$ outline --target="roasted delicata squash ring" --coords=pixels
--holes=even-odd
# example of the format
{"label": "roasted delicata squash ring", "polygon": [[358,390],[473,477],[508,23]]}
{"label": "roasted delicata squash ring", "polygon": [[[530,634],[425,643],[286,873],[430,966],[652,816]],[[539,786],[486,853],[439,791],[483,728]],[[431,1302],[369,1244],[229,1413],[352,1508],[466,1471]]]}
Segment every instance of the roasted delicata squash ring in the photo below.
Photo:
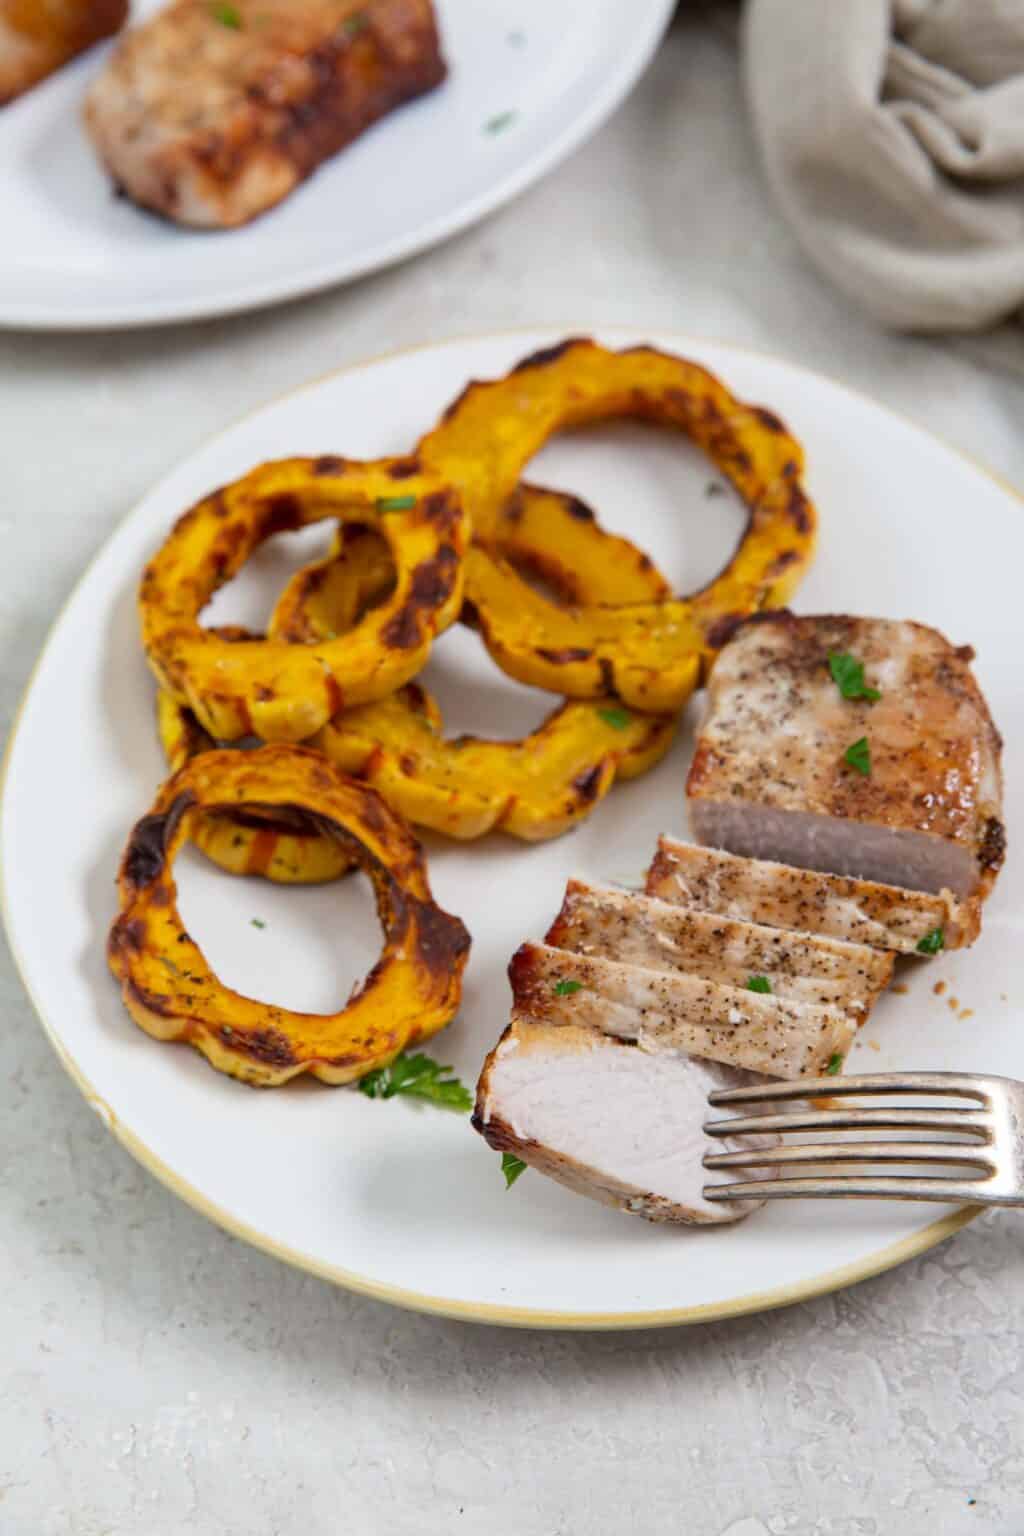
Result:
{"label": "roasted delicata squash ring", "polygon": [[[531,842],[556,837],[587,816],[617,778],[635,778],[659,761],[671,744],[676,724],[671,718],[636,716],[613,701],[566,702],[525,739],[505,742],[466,737],[443,741],[443,721],[435,699],[417,684],[409,684],[384,700],[341,713],[309,741],[340,768],[373,784],[396,810],[413,822],[463,840],[480,837],[496,827]],[[668,586],[647,557],[628,542],[601,529],[586,504],[562,493],[526,485],[511,503],[502,547],[530,574],[542,578],[568,600],[584,601],[608,579],[604,568],[610,563],[622,599],[663,596]],[[279,638],[314,642],[341,634],[392,590],[395,569],[386,543],[374,529],[351,525],[340,528],[331,556],[298,572],[274,610]],[[233,874],[261,874],[277,881],[303,883],[331,880],[351,866],[338,843],[285,828],[250,813],[241,818],[213,817],[198,819],[191,838],[209,858]],[[177,770],[194,755],[218,747],[186,708],[162,691],[158,700],[158,731],[170,767]],[[548,560],[542,531],[555,525],[563,534],[557,559]],[[217,633],[234,641],[253,637],[233,627]]]}
{"label": "roasted delicata squash ring", "polygon": [[[274,1087],[306,1071],[330,1084],[348,1083],[444,1027],[458,1006],[470,939],[462,923],[433,903],[421,849],[410,832],[373,789],[347,779],[316,751],[274,744],[249,752],[230,750],[202,753],[165,783],[150,812],[132,830],[118,874],[121,909],[109,935],[108,958],[130,1014],[141,1027],[156,1038],[188,1042],[201,1051],[216,1069],[256,1085]],[[241,811],[264,813],[336,840],[371,879],[384,936],[382,954],[359,990],[339,1013],[328,1015],[300,1013],[254,1001],[221,984],[181,923],[172,871],[175,856],[200,817]]]}
{"label": "roasted delicata squash ring", "polygon": [[566,701],[539,726],[522,740],[500,741],[461,736],[445,741],[436,702],[414,682],[387,699],[338,715],[311,740],[336,766],[372,784],[392,806],[412,822],[460,839],[475,839],[496,828],[531,843],[557,837],[588,816],[617,779],[637,777],[662,759],[674,739],[675,718],[637,715],[612,701],[597,703]]}
{"label": "roasted delicata squash ring", "polygon": [[[761,608],[782,605],[790,598],[813,553],[817,516],[801,485],[802,448],[770,411],[740,403],[711,373],[690,361],[642,346],[615,353],[585,339],[572,339],[526,358],[503,379],[471,383],[417,447],[413,460],[458,485],[473,527],[474,545],[467,560],[466,594],[493,657],[505,671],[523,682],[583,699],[613,692],[636,708],[659,712],[680,709],[735,622]],[[558,429],[616,417],[635,417],[683,430],[731,483],[748,508],[748,524],[736,552],[719,577],[694,597],[631,603],[613,595],[589,599],[587,607],[566,610],[530,588],[496,543],[504,514],[528,461]]]}
{"label": "roasted delicata squash ring", "polygon": [[[552,587],[564,603],[649,602],[669,597],[670,586],[643,550],[600,527],[589,505],[572,495],[524,483],[518,487],[500,516],[491,547],[514,568],[517,576]],[[341,527],[328,556],[301,569],[289,581],[276,605],[268,631],[273,638],[302,643],[315,643],[345,633],[371,608],[390,596],[396,574],[386,542],[373,528]],[[462,617],[472,620],[472,609]]]}
{"label": "roasted delicata squash ring", "polygon": [[[521,740],[496,741],[464,736],[444,741],[442,716],[435,700],[419,685],[410,683],[389,698],[340,713],[309,741],[341,768],[371,783],[410,821],[460,839],[479,838],[496,827],[529,842],[554,838],[587,817],[618,777],[635,778],[659,761],[673,741],[674,719],[636,715],[610,700],[591,702],[566,701],[533,732]],[[566,601],[585,602],[612,586],[622,601],[665,596],[669,587],[647,557],[628,541],[602,530],[586,504],[565,494],[525,485],[517,491],[501,519],[499,539],[504,556],[530,576],[542,579]],[[373,530],[343,529],[332,556],[297,573],[276,606],[279,637],[310,642],[339,633],[359,616],[361,602],[380,600],[389,580],[388,551]]]}
{"label": "roasted delicata squash ring", "polygon": [[[338,769],[372,785],[405,819],[461,840],[476,839],[497,828],[529,842],[555,838],[588,817],[616,780],[636,778],[661,760],[674,738],[676,718],[636,715],[613,700],[597,703],[567,700],[525,738],[506,742],[466,736],[443,740],[443,721],[435,699],[414,682],[385,699],[338,715],[306,744],[321,751]],[[286,824],[268,812],[199,817],[190,837],[207,857],[231,874],[258,874],[280,883],[316,883],[335,879],[352,868],[353,859],[337,842]],[[162,692],[157,705],[161,739],[172,763],[217,747],[196,725],[188,710]]]}
{"label": "roasted delicata squash ring", "polygon": [[[205,498],[184,515],[145,570],[139,596],[142,637],[149,663],[161,686],[192,710],[200,725],[216,739],[230,741],[251,733],[267,740],[299,741],[311,735],[342,708],[384,697],[422,669],[434,637],[459,616],[466,528],[459,493],[406,458],[364,464],[327,456],[270,463]],[[271,535],[329,518],[373,527],[386,541],[394,568],[394,586],[389,596],[341,637],[311,645],[288,644],[274,638],[227,642],[199,624],[200,612],[218,588],[236,574],[253,550]]]}
{"label": "roasted delicata squash ring", "polygon": [[[206,857],[230,874],[264,877],[276,883],[305,884],[328,882],[348,873],[357,864],[349,849],[333,838],[324,836],[314,825],[289,825],[265,811],[249,810],[232,813],[223,812],[196,816],[190,831],[191,840]],[[199,754],[218,750],[218,745],[199,724],[191,710],[160,689],[157,695],[157,722],[159,738],[171,772],[177,772]]]}

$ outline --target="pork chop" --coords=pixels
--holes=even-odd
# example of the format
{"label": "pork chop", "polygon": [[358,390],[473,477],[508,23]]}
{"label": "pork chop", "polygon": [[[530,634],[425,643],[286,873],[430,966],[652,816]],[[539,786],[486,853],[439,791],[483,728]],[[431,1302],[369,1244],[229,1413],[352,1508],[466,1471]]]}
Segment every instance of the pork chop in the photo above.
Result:
{"label": "pork chop", "polygon": [[[717,1179],[701,1167],[703,1154],[721,1147],[702,1131],[711,1090],[745,1085],[752,1076],[682,1055],[658,1057],[590,1028],[514,1019],[486,1060],[478,1084],[473,1124],[493,1149],[511,1153],[573,1191],[653,1221],[697,1225],[731,1223],[750,1213],[761,1201],[714,1203],[703,1198],[702,1188]],[[750,1145],[734,1138],[720,1146]]]}
{"label": "pork chop", "polygon": [[846,877],[829,875],[686,843],[663,835],[646,878],[646,894],[680,906],[791,931],[823,935],[898,953],[913,954],[935,934],[941,935],[943,949],[953,949],[972,943],[980,926],[978,902],[958,903],[949,892],[934,895]]}
{"label": "pork chop", "polygon": [[690,974],[727,985],[812,1004],[846,1013],[862,1024],[893,973],[893,957],[869,947],[681,908],[657,899],[591,886],[579,880],[570,880],[560,912],[545,937],[549,945],[586,956],[595,956],[653,971]]}
{"label": "pork chop", "polygon": [[38,83],[99,40],[118,31],[125,21],[128,13],[128,0],[0,0],[0,106]]}
{"label": "pork chop", "polygon": [[639,1045],[651,1054],[679,1053],[702,1057],[772,1077],[789,1079],[837,1070],[856,1035],[857,1020],[842,1010],[763,994],[690,975],[657,972],[596,957],[577,955],[545,945],[526,943],[514,954],[509,969],[516,1015],[542,1022],[587,1026]]}
{"label": "pork chop", "polygon": [[[438,85],[446,74],[431,0],[236,0],[224,4],[203,0],[176,0],[151,20],[127,32],[88,95],[85,120],[96,149],[117,185],[138,203],[186,225],[227,228],[243,224],[279,202],[315,169],[392,108]],[[361,209],[340,203],[337,220],[358,221]]]}
{"label": "pork chop", "polygon": [[747,856],[934,893],[948,889],[961,899],[986,895],[1004,858],[1005,837],[1001,817],[1000,739],[969,665],[973,655],[969,647],[954,648],[939,632],[915,623],[839,616],[799,617],[783,612],[748,620],[719,653],[710,676],[707,715],[700,733],[687,784],[692,829],[698,841]]}

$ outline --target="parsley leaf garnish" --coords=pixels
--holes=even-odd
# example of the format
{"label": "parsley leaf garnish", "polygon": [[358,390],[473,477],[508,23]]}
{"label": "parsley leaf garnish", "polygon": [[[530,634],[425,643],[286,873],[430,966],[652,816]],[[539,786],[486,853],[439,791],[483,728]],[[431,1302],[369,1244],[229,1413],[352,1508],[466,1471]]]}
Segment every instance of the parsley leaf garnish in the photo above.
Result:
{"label": "parsley leaf garnish", "polygon": [[869,776],[871,772],[871,760],[869,743],[867,737],[861,737],[845,750],[844,761],[862,776]]}
{"label": "parsley leaf garnish", "polygon": [[773,990],[769,978],[763,975],[751,975],[746,984],[746,988],[751,991],[756,993],[771,994]]}
{"label": "parsley leaf garnish", "polygon": [[252,926],[258,929],[265,929],[267,925],[265,921],[259,918],[254,917],[250,919]]}
{"label": "parsley leaf garnish", "polygon": [[398,511],[408,510],[416,506],[417,500],[415,494],[390,497],[379,497],[376,502],[376,507],[379,512]]}
{"label": "parsley leaf garnish", "polygon": [[518,114],[510,110],[496,115],[488,120],[484,125],[484,129],[488,134],[495,135],[505,130],[515,121]]}
{"label": "parsley leaf garnish", "polygon": [[944,929],[940,926],[931,930],[922,937],[916,945],[917,952],[926,955],[933,955],[944,949]]}
{"label": "parsley leaf garnish", "polygon": [[580,981],[572,979],[562,979],[557,982],[553,990],[557,996],[569,996],[581,990],[583,984]]}
{"label": "parsley leaf garnish", "polygon": [[506,1181],[506,1189],[510,1189],[515,1182],[525,1170],[528,1165],[514,1154],[505,1151],[502,1155],[501,1169]]}
{"label": "parsley leaf garnish", "polygon": [[444,1076],[452,1071],[450,1066],[440,1064],[424,1054],[407,1055],[401,1054],[387,1066],[373,1070],[360,1079],[358,1085],[361,1092],[371,1098],[388,1099],[400,1094],[429,1100],[441,1106],[466,1113],[472,1108],[473,1098],[469,1091],[457,1078]]}
{"label": "parsley leaf garnish", "polygon": [[598,714],[600,718],[613,728],[620,731],[627,729],[631,722],[632,717],[629,711],[623,708],[616,707],[600,708]]}
{"label": "parsley leaf garnish", "polygon": [[211,3],[209,9],[213,18],[222,25],[230,29],[241,30],[243,25],[241,14],[234,5],[226,3]]}
{"label": "parsley leaf garnish", "polygon": [[838,1075],[843,1064],[843,1056],[839,1053],[835,1051],[830,1057],[825,1069],[825,1075]]}
{"label": "parsley leaf garnish", "polygon": [[364,12],[356,12],[344,20],[341,30],[344,36],[352,38],[362,33],[369,25],[369,20]]}
{"label": "parsley leaf garnish", "polygon": [[848,653],[829,652],[828,659],[830,673],[843,698],[848,700],[863,699],[874,702],[882,698],[879,690],[866,685],[864,679],[864,665]]}

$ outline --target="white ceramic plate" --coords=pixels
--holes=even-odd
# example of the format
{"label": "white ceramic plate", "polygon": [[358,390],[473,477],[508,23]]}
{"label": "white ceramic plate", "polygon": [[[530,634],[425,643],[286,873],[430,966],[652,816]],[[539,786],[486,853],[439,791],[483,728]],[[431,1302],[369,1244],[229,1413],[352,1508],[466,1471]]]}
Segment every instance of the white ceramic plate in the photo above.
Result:
{"label": "white ceramic plate", "polygon": [[[4,238],[0,243],[0,324],[37,328],[98,328],[165,323],[240,311],[313,291],[369,272],[429,247],[494,210],[549,170],[597,128],[625,96],[649,60],[672,13],[674,0],[468,0],[436,0],[450,74],[442,88],[390,115],[328,164],[281,206],[243,230],[215,233],[180,230],[115,197],[79,124],[83,94],[107,53],[99,47],[0,113],[0,201]],[[164,0],[137,0],[132,13],[142,18],[156,10]],[[487,127],[510,117],[497,133]]]}
{"label": "white ceramic plate", "polygon": [[[936,1207],[865,1204],[772,1206],[732,1229],[699,1233],[661,1228],[603,1209],[530,1172],[506,1194],[497,1158],[461,1117],[398,1100],[382,1102],[308,1082],[262,1094],[214,1073],[192,1049],[155,1043],[130,1022],[103,962],[118,851],[164,773],[153,732],[153,686],[139,651],[133,605],[138,572],[179,511],[200,494],[267,457],[332,450],[365,457],[406,449],[470,377],[494,376],[553,335],[532,333],[452,343],[384,359],[325,380],[261,411],[208,445],[152,492],[100,553],[58,621],[31,683],[11,750],[0,824],[9,935],[30,994],[63,1060],[112,1130],[177,1193],[238,1234],[312,1271],[395,1302],[492,1321],[606,1327],[689,1320],[785,1303],[863,1277],[926,1248],[970,1216]],[[838,385],[771,358],[679,337],[652,338],[710,364],[742,396],[777,409],[808,446],[810,489],[821,507],[822,546],[798,607],[919,618],[979,647],[978,673],[1007,739],[1010,845],[1018,818],[1024,713],[1015,648],[1006,643],[1024,552],[1019,501],[936,439]],[[432,1047],[471,1084],[508,1015],[507,960],[522,938],[542,936],[570,873],[629,881],[644,868],[660,830],[684,831],[683,781],[692,740],[688,732],[654,773],[613,791],[589,822],[565,839],[532,848],[498,836],[470,846],[427,840],[436,897],[470,924],[474,941],[462,1015]],[[370,899],[355,880],[304,892],[226,878],[186,852],[178,864],[183,916],[226,982],[283,1005],[334,1008],[376,953]],[[993,1070],[1024,1077],[1024,1039],[1017,1018],[1023,867],[1010,858],[976,949],[909,967],[904,991],[884,998],[853,1055],[853,1069],[938,1068]],[[608,525],[637,539],[684,589],[696,586],[720,565],[742,521],[729,497],[705,497],[709,467],[676,436],[625,423],[559,438],[531,466],[531,477],[587,495]],[[502,679],[469,632],[457,629],[440,640],[428,669],[454,729],[508,735],[530,728],[551,708],[551,698]],[[279,538],[214,604],[216,617],[257,623],[288,570],[320,544],[319,530]]]}

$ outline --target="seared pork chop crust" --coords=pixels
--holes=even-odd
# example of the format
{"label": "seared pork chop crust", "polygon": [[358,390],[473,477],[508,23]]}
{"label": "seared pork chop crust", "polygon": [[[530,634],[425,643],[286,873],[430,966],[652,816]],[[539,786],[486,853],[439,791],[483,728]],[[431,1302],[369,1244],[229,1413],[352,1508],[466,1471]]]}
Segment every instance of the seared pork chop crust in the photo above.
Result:
{"label": "seared pork chop crust", "polygon": [[[235,0],[231,6],[213,6],[205,0],[179,0],[124,36],[87,98],[85,124],[115,183],[140,204],[184,224],[207,228],[239,226],[276,204],[319,165],[395,106],[436,86],[446,74],[431,0]],[[338,216],[358,221],[361,209],[341,206]]]}

